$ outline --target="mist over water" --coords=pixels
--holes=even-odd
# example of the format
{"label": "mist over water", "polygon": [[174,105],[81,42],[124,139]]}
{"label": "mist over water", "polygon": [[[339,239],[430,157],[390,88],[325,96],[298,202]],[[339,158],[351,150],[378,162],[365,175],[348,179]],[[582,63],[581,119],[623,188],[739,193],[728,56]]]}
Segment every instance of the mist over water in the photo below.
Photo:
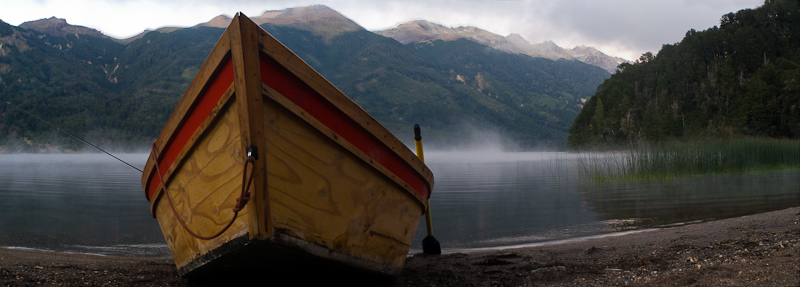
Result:
{"label": "mist over water", "polygon": [[[462,123],[453,130],[446,132],[423,128],[421,132],[425,150],[427,152],[471,152],[479,154],[497,154],[507,152],[544,151],[566,151],[566,142],[541,140],[533,140],[533,142],[518,141],[507,135],[502,128],[497,127],[479,126],[467,123]],[[400,139],[409,143],[408,146],[412,151],[415,150],[412,134],[405,135],[399,134]]]}
{"label": "mist over water", "polygon": [[[149,206],[141,187],[141,173],[105,154],[85,154],[0,154],[0,209],[3,214],[0,218],[0,246],[14,246],[76,252],[118,255],[169,256],[156,220],[150,215]],[[116,154],[119,158],[141,169],[146,162],[147,154]]]}
{"label": "mist over water", "polygon": [[[745,215],[797,206],[800,202],[800,169],[764,173],[700,176],[663,182],[594,184],[583,178],[577,164],[584,155],[564,152],[505,152],[499,148],[488,150],[443,151],[426,150],[426,163],[434,173],[435,182],[431,199],[434,235],[441,243],[444,252],[537,243],[618,232]],[[157,222],[152,216],[141,187],[141,173],[105,154],[0,154],[0,246],[98,254],[161,257],[170,256]],[[139,168],[144,167],[148,154],[114,154]],[[426,235],[425,220],[421,218],[412,247],[411,253],[421,252],[421,239]]]}

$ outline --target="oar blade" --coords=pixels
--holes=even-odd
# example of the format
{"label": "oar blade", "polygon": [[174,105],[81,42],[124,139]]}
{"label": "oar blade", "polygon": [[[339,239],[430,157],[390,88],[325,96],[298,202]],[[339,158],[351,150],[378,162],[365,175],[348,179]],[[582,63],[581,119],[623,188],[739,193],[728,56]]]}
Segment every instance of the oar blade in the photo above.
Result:
{"label": "oar blade", "polygon": [[[426,222],[428,235],[424,238],[422,242],[423,246],[423,253],[433,255],[437,255],[441,254],[441,248],[440,244],[437,239],[434,238],[432,228],[432,224],[430,206],[430,201],[428,201],[428,207],[425,214],[426,218]],[[416,153],[419,158],[424,164],[424,156],[422,144],[422,139],[419,125],[415,123],[414,128]]]}
{"label": "oar blade", "polygon": [[422,242],[423,248],[423,253],[431,255],[437,255],[441,254],[441,247],[439,241],[435,239],[433,235],[429,235],[424,238]]}

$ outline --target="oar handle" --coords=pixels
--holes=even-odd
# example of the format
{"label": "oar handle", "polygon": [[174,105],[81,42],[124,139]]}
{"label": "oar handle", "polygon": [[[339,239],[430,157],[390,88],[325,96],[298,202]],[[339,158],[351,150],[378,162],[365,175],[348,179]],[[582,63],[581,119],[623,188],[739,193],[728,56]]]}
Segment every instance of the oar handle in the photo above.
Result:
{"label": "oar handle", "polygon": [[415,141],[415,145],[417,156],[424,164],[424,154],[422,144],[422,140],[420,128],[419,124],[415,124],[414,126],[414,130],[415,138],[414,136]]}
{"label": "oar handle", "polygon": [[[415,145],[417,156],[423,163],[425,162],[424,158],[424,154],[422,144],[422,140],[420,128],[419,124],[414,124],[414,135]],[[427,208],[425,212],[426,222],[428,235],[433,235],[432,224],[430,206],[430,199],[427,202]]]}
{"label": "oar handle", "polygon": [[[424,238],[422,242],[423,248],[423,252],[427,254],[436,255],[441,254],[441,247],[439,242],[434,238],[433,233],[431,215],[431,210],[430,199],[427,202],[427,207],[425,211],[425,215],[428,235]],[[415,123],[414,128],[415,138],[415,145],[418,158],[424,163],[424,155],[422,145],[422,139],[419,125]]]}

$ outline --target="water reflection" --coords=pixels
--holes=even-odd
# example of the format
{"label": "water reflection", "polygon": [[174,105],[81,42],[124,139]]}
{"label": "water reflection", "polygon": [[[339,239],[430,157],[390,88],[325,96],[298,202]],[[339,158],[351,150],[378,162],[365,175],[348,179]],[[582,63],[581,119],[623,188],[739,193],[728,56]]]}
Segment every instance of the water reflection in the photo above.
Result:
{"label": "water reflection", "polygon": [[[435,236],[442,244],[445,249],[471,248],[517,244],[567,238],[595,234],[602,226],[596,223],[595,214],[587,209],[578,190],[580,184],[575,175],[574,163],[575,155],[564,153],[498,153],[492,156],[477,157],[468,153],[428,153],[425,159],[435,175],[434,194],[431,198]],[[424,220],[418,229],[416,237],[422,238],[426,233]]]}
{"label": "water reflection", "polygon": [[728,218],[781,209],[800,205],[800,170],[794,169],[783,171],[719,175],[705,175],[660,182],[638,183],[613,183],[597,185],[583,185],[580,190],[594,211],[598,213],[599,219],[639,218],[632,227],[661,225],[679,222]]}
{"label": "water reflection", "polygon": [[[149,213],[148,203],[143,196],[141,186],[141,173],[105,155],[97,154],[18,154],[14,155],[0,155],[0,206],[0,246],[16,246],[90,253],[125,255],[168,256],[163,238],[156,222]],[[125,160],[137,166],[143,166],[148,155],[119,155]]]}
{"label": "water reflection", "polygon": [[[475,155],[468,153],[430,153],[426,155],[426,162],[435,173],[435,186],[431,200],[435,236],[446,250],[455,251],[460,249],[505,246],[558,240],[700,220],[720,219],[780,209],[800,205],[800,169],[764,173],[702,176],[663,182],[593,184],[581,176],[579,163],[586,155],[563,153],[500,153]],[[421,239],[426,235],[425,222],[421,220],[411,252],[419,252]]]}
{"label": "water reflection", "polygon": [[[460,249],[504,246],[566,239],[692,221],[724,218],[786,208],[800,205],[800,173],[798,169],[764,173],[702,176],[665,182],[592,184],[582,178],[578,164],[582,155],[563,153],[489,153],[427,152],[426,161],[435,174],[435,186],[431,200],[435,236],[446,252]],[[67,155],[0,155],[0,246],[15,246],[87,253],[168,257],[169,253],[156,221],[149,214],[149,204],[143,195],[139,172],[103,154]],[[425,223],[421,220],[411,252],[421,252],[421,240],[426,234]],[[125,160],[139,167],[144,166],[147,154],[120,155]]]}

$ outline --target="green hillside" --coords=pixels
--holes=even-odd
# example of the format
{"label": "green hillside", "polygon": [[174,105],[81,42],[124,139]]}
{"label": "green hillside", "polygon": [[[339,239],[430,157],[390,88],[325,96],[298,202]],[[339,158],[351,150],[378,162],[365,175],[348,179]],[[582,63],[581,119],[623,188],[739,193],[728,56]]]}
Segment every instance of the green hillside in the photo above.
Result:
{"label": "green hillside", "polygon": [[[477,131],[491,131],[493,136],[504,139],[507,146],[533,147],[538,146],[564,148],[568,125],[580,110],[579,100],[589,98],[594,88],[610,75],[599,68],[575,61],[555,61],[505,53],[468,41],[438,42],[425,46],[405,46],[391,39],[363,30],[339,33],[336,37],[323,37],[304,30],[267,24],[262,26],[291,49],[399,137],[410,142],[413,123],[420,123],[425,131],[427,145],[446,147],[472,141]],[[145,149],[156,136],[223,30],[219,28],[200,27],[180,29],[167,33],[151,32],[127,44],[81,34],[58,37],[0,23],[0,99],[41,117],[77,136],[104,147],[128,149]],[[82,150],[83,145],[8,104],[0,107],[0,151]]]}
{"label": "green hillside", "polygon": [[23,113],[12,109],[4,103],[10,102],[34,114],[47,118],[65,130],[73,131],[77,135],[83,137],[92,137],[91,132],[100,129],[107,118],[113,117],[118,108],[110,101],[117,93],[117,85],[108,80],[104,71],[113,65],[114,59],[124,48],[119,44],[110,40],[92,37],[77,38],[73,35],[57,37],[16,28],[0,21],[0,99],[4,105],[0,110],[2,117],[0,124],[0,145],[44,148],[46,144],[74,148],[77,144],[42,122],[38,121]]}
{"label": "green hillside", "polygon": [[767,0],[764,5],[756,9],[748,9],[723,15],[718,26],[702,31],[689,30],[682,41],[673,45],[664,45],[657,55],[645,54],[634,64],[621,64],[622,71],[613,75],[602,84],[577,117],[569,130],[568,145],[572,148],[605,147],[679,139],[722,138],[750,136],[800,139],[800,7],[795,0]]}
{"label": "green hillside", "polygon": [[432,64],[443,74],[448,76],[448,86],[451,90],[462,91],[461,99],[454,99],[454,103],[466,110],[473,111],[468,120],[476,125],[483,119],[483,127],[490,128],[494,126],[501,127],[510,134],[521,134],[520,140],[547,146],[563,146],[567,129],[583,105],[582,98],[587,99],[596,89],[599,82],[608,77],[608,73],[600,68],[577,61],[560,60],[556,61],[542,58],[535,58],[520,54],[511,54],[492,49],[464,39],[448,42],[437,41],[425,44],[412,44],[416,52]]}

